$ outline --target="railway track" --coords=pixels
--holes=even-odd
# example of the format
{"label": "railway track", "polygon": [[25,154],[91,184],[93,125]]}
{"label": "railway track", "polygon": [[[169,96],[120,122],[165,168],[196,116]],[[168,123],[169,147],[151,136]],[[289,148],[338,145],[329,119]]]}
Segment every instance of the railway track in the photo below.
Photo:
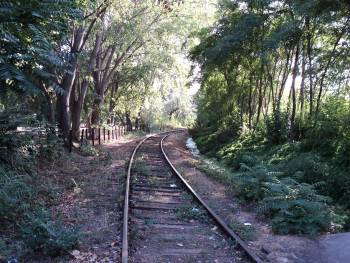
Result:
{"label": "railway track", "polygon": [[262,262],[256,255],[251,252],[247,246],[201,198],[188,184],[171,163],[164,150],[163,141],[172,133],[164,133],[150,136],[141,141],[134,150],[129,164],[127,176],[124,207],[123,232],[122,262],[148,263],[179,262],[212,262],[216,263],[241,262]]}

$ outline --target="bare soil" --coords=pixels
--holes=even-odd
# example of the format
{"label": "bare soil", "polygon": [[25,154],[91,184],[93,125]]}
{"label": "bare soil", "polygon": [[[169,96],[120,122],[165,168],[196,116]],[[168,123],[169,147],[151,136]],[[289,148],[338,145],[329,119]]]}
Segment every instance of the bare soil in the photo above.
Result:
{"label": "bare soil", "polygon": [[254,206],[241,203],[236,193],[226,185],[216,181],[197,169],[195,164],[201,161],[194,157],[186,147],[186,141],[189,136],[186,132],[172,135],[165,141],[166,153],[175,166],[185,178],[188,182],[213,209],[218,214],[229,224],[233,221],[237,221],[241,223],[251,224],[255,229],[255,239],[247,242],[249,247],[266,262],[285,263],[299,263],[326,262],[321,257],[316,258],[306,254],[307,251],[312,250],[320,251],[318,240],[301,236],[285,235],[277,235],[273,234],[267,220],[258,215],[254,210]]}

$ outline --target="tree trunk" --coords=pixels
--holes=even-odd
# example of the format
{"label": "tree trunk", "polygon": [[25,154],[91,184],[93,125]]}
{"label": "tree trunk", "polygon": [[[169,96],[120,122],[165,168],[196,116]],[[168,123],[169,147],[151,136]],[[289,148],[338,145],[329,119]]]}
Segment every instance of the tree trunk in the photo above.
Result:
{"label": "tree trunk", "polygon": [[313,114],[313,99],[314,95],[313,88],[313,81],[312,62],[312,47],[311,38],[312,38],[310,30],[310,22],[309,18],[306,18],[306,28],[308,32],[307,37],[307,47],[308,65],[309,85],[309,118],[311,118]]}
{"label": "tree trunk", "polygon": [[[77,96],[74,96],[73,97],[71,110],[72,116],[72,129],[73,139],[77,141],[79,141],[79,137],[81,118],[81,114],[83,107],[88,86],[88,80],[84,79],[79,88],[79,90],[73,90],[73,94],[76,95],[75,92],[78,92]],[[76,89],[79,87],[77,85]]]}
{"label": "tree trunk", "polygon": [[113,120],[115,119],[114,112],[113,112],[115,108],[116,105],[115,98],[114,98],[116,93],[117,93],[119,88],[119,84],[118,79],[116,79],[114,85],[112,85],[111,94],[110,94],[109,111],[109,115],[110,117],[109,122],[110,124],[114,124],[115,121]]}
{"label": "tree trunk", "polygon": [[127,127],[127,131],[131,131],[132,129],[132,122],[130,118],[130,112],[126,112],[125,115],[126,123]]}
{"label": "tree trunk", "polygon": [[264,95],[263,92],[263,82],[262,77],[263,79],[263,74],[264,68],[262,63],[261,68],[261,70],[259,79],[258,88],[259,86],[258,97],[258,105],[256,121],[256,124],[257,126],[260,120],[261,111],[263,102]]}
{"label": "tree trunk", "polygon": [[305,46],[303,43],[302,61],[302,67],[301,78],[302,76],[300,91],[300,101],[299,99],[300,105],[300,113],[301,121],[303,120],[304,114],[304,110],[305,92],[305,75],[306,61]]}
{"label": "tree trunk", "polygon": [[296,79],[298,72],[298,62],[299,58],[300,46],[298,42],[296,49],[295,56],[294,66],[292,74],[291,94],[292,98],[292,104],[291,123],[290,139],[295,139],[296,132],[295,125],[296,106],[296,94],[295,85]]}
{"label": "tree trunk", "polygon": [[73,85],[76,77],[78,62],[77,55],[81,50],[84,38],[84,29],[81,25],[74,34],[74,38],[71,49],[71,55],[70,68],[64,75],[61,84],[63,91],[62,93],[57,95],[57,101],[56,105],[57,117],[58,126],[62,132],[63,138],[66,146],[69,142],[69,138],[71,121],[70,116],[70,98]]}
{"label": "tree trunk", "polygon": [[248,108],[249,117],[248,115],[249,123],[249,128],[251,131],[252,127],[252,119],[253,115],[252,102],[252,91],[253,93],[252,80],[253,76],[250,77],[249,94],[248,104],[249,110]]}

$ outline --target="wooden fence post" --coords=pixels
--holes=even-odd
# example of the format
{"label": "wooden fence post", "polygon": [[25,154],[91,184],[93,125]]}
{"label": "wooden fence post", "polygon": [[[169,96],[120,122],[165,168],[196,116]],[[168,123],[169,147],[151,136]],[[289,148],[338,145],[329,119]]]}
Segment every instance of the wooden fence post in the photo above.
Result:
{"label": "wooden fence post", "polygon": [[69,135],[69,143],[68,141],[69,145],[69,151],[71,154],[72,150],[72,145],[73,147],[72,143],[73,144],[72,140],[73,134],[72,130],[70,130]]}
{"label": "wooden fence post", "polygon": [[81,132],[81,139],[80,137],[81,146],[83,144],[84,136],[84,129],[82,129]]}
{"label": "wooden fence post", "polygon": [[95,144],[95,128],[92,128],[91,132],[92,142],[92,146],[96,145]]}

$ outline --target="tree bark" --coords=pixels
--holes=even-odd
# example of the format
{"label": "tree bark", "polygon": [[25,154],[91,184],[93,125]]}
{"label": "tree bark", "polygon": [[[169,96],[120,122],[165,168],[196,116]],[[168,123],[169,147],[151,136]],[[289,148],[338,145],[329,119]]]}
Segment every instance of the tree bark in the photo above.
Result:
{"label": "tree bark", "polygon": [[292,99],[292,104],[291,123],[290,139],[295,139],[296,131],[295,126],[296,106],[296,92],[295,85],[296,79],[298,72],[298,64],[300,48],[299,42],[296,48],[294,65],[292,75],[291,93]]}
{"label": "tree bark", "polygon": [[82,45],[84,41],[85,30],[81,25],[74,34],[74,37],[71,49],[71,53],[70,66],[69,70],[64,74],[61,84],[63,90],[63,94],[58,94],[56,106],[58,127],[59,127],[62,133],[65,144],[67,145],[69,140],[70,128],[71,123],[70,108],[70,98],[73,85],[76,77],[78,62],[77,54],[81,51]]}

